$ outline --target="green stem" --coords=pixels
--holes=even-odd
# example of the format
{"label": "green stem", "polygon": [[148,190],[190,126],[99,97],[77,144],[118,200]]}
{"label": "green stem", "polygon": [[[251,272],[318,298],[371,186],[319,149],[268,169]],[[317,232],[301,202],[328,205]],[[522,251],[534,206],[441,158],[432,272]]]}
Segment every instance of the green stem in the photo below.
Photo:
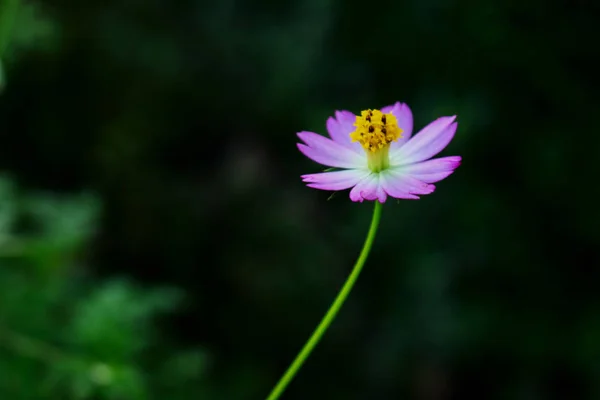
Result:
{"label": "green stem", "polygon": [[19,0],[0,0],[0,59],[3,55],[8,45],[14,24],[17,15]]}
{"label": "green stem", "polygon": [[374,240],[381,216],[382,205],[376,200],[372,220],[368,234],[359,257],[352,271],[329,309],[311,336],[292,363],[268,396],[267,400],[275,400],[279,398],[296,374],[328,328],[342,306],[355,283],[367,259]]}

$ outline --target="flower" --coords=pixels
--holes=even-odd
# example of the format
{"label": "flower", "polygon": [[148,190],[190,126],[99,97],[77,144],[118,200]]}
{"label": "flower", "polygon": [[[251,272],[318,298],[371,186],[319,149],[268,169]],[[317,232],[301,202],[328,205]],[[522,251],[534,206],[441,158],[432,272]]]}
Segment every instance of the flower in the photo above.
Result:
{"label": "flower", "polygon": [[350,199],[357,202],[378,200],[381,204],[385,202],[388,196],[400,199],[419,199],[419,195],[431,194],[436,189],[433,184],[449,176],[461,163],[461,156],[453,156],[430,159],[446,147],[453,138],[457,128],[456,116],[438,118],[432,122],[411,138],[413,123],[412,112],[406,104],[398,102],[378,110],[365,110],[358,116],[348,111],[336,111],[335,116],[328,119],[326,125],[331,139],[312,132],[299,132],[298,136],[305,143],[298,143],[299,150],[309,158],[318,163],[341,170],[337,171],[303,175],[302,179],[309,187],[324,190],[336,191],[351,188]]}

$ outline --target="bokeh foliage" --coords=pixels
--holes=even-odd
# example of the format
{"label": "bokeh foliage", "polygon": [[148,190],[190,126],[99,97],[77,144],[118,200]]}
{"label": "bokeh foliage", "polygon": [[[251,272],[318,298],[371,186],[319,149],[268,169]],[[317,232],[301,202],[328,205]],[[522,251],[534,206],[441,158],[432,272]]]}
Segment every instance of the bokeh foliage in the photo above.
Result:
{"label": "bokeh foliage", "polygon": [[325,119],[336,109],[358,110],[404,100],[413,108],[417,129],[440,115],[458,114],[459,132],[445,154],[462,154],[464,164],[430,196],[416,202],[387,203],[373,254],[349,302],[287,394],[288,399],[449,399],[592,399],[600,397],[600,374],[599,219],[593,185],[598,170],[592,153],[600,144],[595,122],[598,105],[598,6],[593,1],[387,1],[377,5],[329,0],[115,1],[56,0],[47,2],[24,1],[3,63],[7,79],[0,101],[0,167],[15,178],[2,181],[3,240],[0,288],[0,369],[0,398],[215,399],[259,398],[265,395],[321,317],[357,255],[370,218],[370,206],[350,203],[345,192],[333,196],[304,188],[297,175],[321,168],[296,152],[294,131],[323,131]]}
{"label": "bokeh foliage", "polygon": [[179,398],[171,390],[191,378],[199,379],[208,359],[204,351],[189,349],[179,352],[158,335],[158,313],[172,310],[181,301],[181,293],[173,288],[143,288],[127,279],[116,277],[100,281],[84,262],[90,241],[97,225],[98,203],[96,198],[88,194],[64,198],[53,195],[24,193],[4,177],[0,182],[0,234],[0,344],[0,398],[13,399],[69,398],[76,399],[145,399],[152,393],[171,398]]}

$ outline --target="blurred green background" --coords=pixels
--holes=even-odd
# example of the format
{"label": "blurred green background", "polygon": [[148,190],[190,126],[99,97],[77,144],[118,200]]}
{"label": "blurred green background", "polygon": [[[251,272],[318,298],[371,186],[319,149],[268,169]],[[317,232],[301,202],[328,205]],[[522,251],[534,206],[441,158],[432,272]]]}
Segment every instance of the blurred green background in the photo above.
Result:
{"label": "blurred green background", "polygon": [[[411,105],[417,130],[441,115],[458,115],[458,134],[443,155],[463,155],[463,165],[431,195],[416,201],[387,201],[373,252],[356,287],[335,322],[282,399],[516,399],[600,399],[600,216],[596,191],[600,74],[600,5],[593,1],[473,1],[414,0],[374,3],[326,0],[32,1],[21,0],[15,17],[0,19],[8,46],[2,54],[0,113],[0,399],[162,400],[263,399],[326,311],[358,255],[371,218],[372,204],[353,204],[343,192],[328,201],[329,193],[305,188],[298,175],[323,170],[296,151],[297,130],[325,131],[325,119],[337,109],[357,111],[403,101]],[[4,17],[11,0],[0,0]]]}

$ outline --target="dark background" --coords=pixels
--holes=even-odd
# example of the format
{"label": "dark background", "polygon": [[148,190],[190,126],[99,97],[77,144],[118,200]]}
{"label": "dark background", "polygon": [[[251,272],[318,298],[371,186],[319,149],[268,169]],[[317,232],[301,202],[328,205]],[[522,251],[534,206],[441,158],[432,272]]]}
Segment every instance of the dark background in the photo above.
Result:
{"label": "dark background", "polygon": [[334,195],[304,187],[298,175],[323,170],[296,151],[297,130],[325,133],[325,121],[337,108],[358,111],[404,101],[413,109],[416,131],[441,115],[458,115],[458,134],[442,155],[462,155],[463,163],[454,175],[439,183],[436,192],[417,201],[387,201],[373,251],[354,291],[329,331],[282,398],[287,399],[600,399],[600,234],[597,190],[599,134],[600,3],[593,1],[460,1],[422,0],[371,2],[321,0],[171,1],[59,0],[43,2],[22,1],[7,50],[2,56],[5,78],[0,99],[0,376],[0,399],[264,399],[327,309],[358,256],[371,217],[372,203],[352,204],[345,192]]}

